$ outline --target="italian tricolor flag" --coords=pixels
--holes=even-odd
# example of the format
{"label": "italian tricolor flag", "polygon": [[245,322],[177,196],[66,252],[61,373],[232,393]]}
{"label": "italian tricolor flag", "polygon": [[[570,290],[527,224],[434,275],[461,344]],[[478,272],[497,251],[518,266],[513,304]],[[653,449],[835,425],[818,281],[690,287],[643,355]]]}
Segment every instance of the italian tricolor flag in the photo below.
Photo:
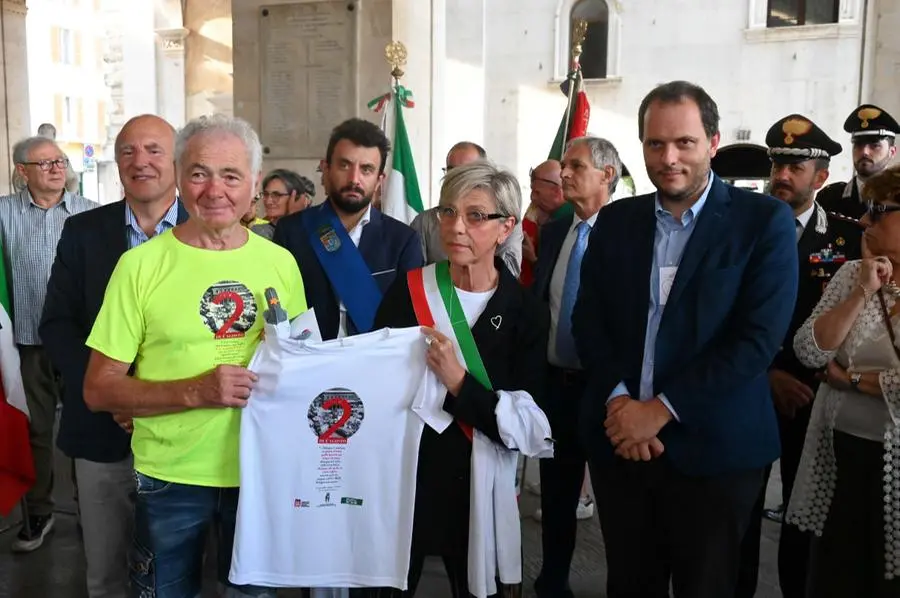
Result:
{"label": "italian tricolor flag", "polygon": [[408,224],[424,209],[409,139],[403,115],[403,109],[414,107],[411,92],[398,84],[391,92],[369,102],[369,108],[382,113],[382,128],[392,141],[392,150],[386,167],[387,175],[382,196],[382,213]]}
{"label": "italian tricolor flag", "polygon": [[0,259],[0,515],[7,515],[36,481],[29,437],[29,415],[21,376],[19,355],[14,340],[7,280],[4,260]]}
{"label": "italian tricolor flag", "polygon": [[561,121],[549,155],[548,159],[562,160],[566,143],[572,139],[586,135],[590,116],[590,105],[584,88],[580,66],[576,64],[574,69],[561,86],[563,93],[569,96],[569,86],[575,86],[569,103]]}

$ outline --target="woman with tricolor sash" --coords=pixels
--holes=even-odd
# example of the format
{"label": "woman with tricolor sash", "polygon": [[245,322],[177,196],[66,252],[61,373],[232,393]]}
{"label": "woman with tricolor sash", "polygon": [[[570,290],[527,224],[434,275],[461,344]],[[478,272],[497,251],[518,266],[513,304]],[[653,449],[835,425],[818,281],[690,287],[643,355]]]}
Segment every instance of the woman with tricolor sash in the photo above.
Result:
{"label": "woman with tricolor sash", "polygon": [[543,390],[549,322],[548,309],[523,289],[501,261],[495,258],[495,250],[510,235],[519,218],[521,202],[520,186],[514,176],[484,160],[451,170],[443,180],[438,211],[441,240],[449,260],[412,271],[388,290],[376,317],[375,328],[423,326],[428,365],[448,391],[440,404],[413,406],[427,423],[420,443],[408,590],[392,592],[397,596],[414,596],[426,556],[442,556],[454,597],[519,594],[521,586],[521,538],[515,490],[515,473],[518,456],[552,457],[549,423],[535,402]]}

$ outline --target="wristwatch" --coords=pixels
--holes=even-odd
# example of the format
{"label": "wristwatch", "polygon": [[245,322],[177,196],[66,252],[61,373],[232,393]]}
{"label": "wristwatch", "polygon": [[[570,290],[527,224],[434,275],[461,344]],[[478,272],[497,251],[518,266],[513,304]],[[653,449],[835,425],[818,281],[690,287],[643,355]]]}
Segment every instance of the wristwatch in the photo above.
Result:
{"label": "wristwatch", "polygon": [[854,372],[849,373],[849,378],[850,384],[853,389],[858,390],[862,375],[862,373]]}

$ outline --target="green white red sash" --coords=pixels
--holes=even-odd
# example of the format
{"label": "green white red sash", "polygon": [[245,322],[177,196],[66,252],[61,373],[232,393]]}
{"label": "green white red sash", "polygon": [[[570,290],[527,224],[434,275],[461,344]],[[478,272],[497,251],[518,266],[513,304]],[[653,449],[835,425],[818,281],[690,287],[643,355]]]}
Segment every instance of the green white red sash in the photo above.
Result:
{"label": "green white red sash", "polygon": [[[412,303],[419,325],[433,328],[447,336],[453,341],[459,359],[469,373],[487,389],[493,390],[489,377],[469,326],[458,295],[450,277],[449,262],[445,261],[408,272],[407,277]],[[467,437],[472,440],[472,427],[457,420]]]}

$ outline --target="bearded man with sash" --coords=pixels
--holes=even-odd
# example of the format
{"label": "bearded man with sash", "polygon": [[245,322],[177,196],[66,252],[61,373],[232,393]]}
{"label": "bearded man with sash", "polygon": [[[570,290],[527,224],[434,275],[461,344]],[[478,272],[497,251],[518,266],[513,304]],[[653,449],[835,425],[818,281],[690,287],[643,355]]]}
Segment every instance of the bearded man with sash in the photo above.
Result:
{"label": "bearded man with sash", "polygon": [[[419,449],[415,510],[407,591],[370,590],[370,596],[414,596],[426,556],[442,556],[454,597],[516,595],[521,589],[521,535],[515,492],[515,467],[518,453],[534,457],[552,456],[549,425],[538,405],[544,382],[549,316],[547,308],[520,285],[494,252],[516,227],[521,203],[520,187],[514,176],[484,160],[453,169],[443,180],[438,209],[441,243],[449,259],[408,273],[389,289],[375,319],[375,328],[424,326],[428,365],[448,390],[440,405],[416,409],[426,422]],[[446,421],[443,427],[433,425],[431,419]],[[485,465],[496,459],[496,468]]]}
{"label": "bearded man with sash", "polygon": [[308,306],[314,309],[323,339],[330,340],[373,330],[373,322],[383,294],[396,278],[424,264],[420,240],[417,233],[403,223],[384,215],[372,205],[372,200],[384,179],[384,170],[391,143],[377,126],[365,120],[354,118],[341,123],[332,131],[325,159],[321,164],[327,197],[324,203],[279,219],[272,241],[291,251],[303,273]]}

